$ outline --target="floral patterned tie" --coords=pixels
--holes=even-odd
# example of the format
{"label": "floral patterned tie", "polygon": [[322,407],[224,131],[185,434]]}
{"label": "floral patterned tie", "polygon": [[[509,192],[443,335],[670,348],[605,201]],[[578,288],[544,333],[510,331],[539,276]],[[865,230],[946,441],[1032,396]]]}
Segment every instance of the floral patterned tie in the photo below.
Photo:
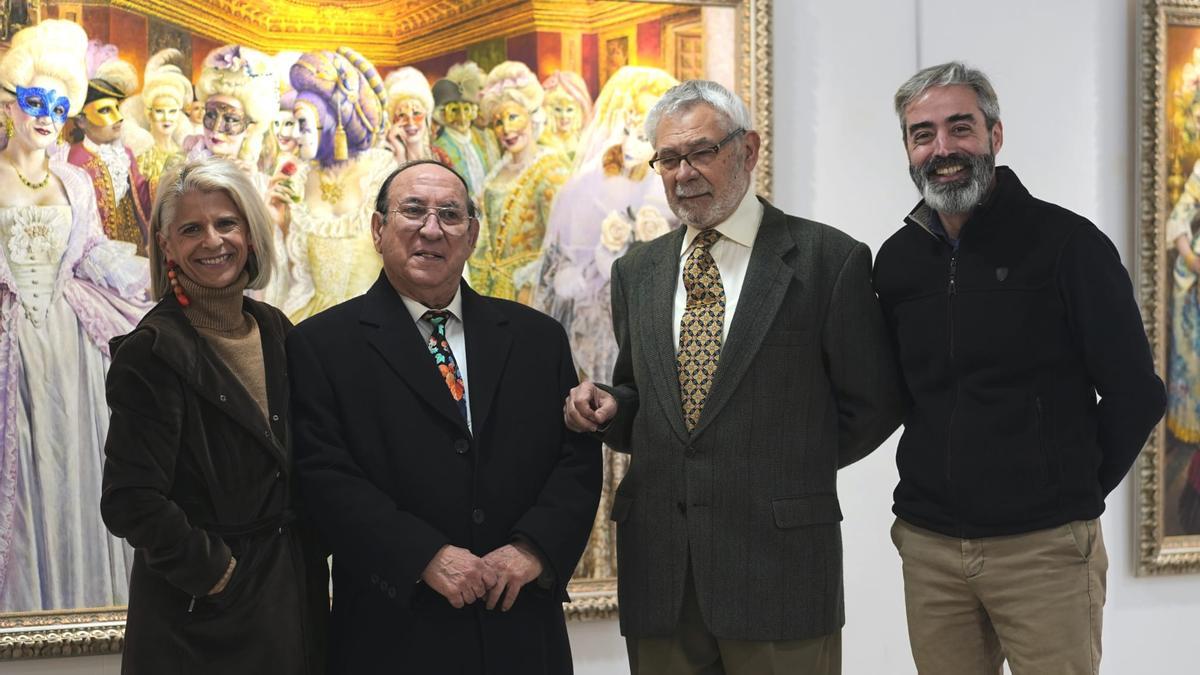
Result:
{"label": "floral patterned tie", "polygon": [[433,329],[427,341],[427,347],[433,357],[439,374],[443,379],[464,420],[467,420],[467,406],[465,398],[465,387],[455,358],[452,353],[446,334],[446,324],[452,313],[445,311],[439,311],[429,310],[421,317],[431,322]]}
{"label": "floral patterned tie", "polygon": [[687,428],[690,432],[697,425],[717,367],[721,346],[725,307],[725,295],[720,274],[709,249],[721,236],[719,232],[710,229],[699,233],[693,241],[693,249],[684,265],[682,278],[686,293],[686,304],[681,323],[679,348],[677,356],[678,374],[683,412]]}

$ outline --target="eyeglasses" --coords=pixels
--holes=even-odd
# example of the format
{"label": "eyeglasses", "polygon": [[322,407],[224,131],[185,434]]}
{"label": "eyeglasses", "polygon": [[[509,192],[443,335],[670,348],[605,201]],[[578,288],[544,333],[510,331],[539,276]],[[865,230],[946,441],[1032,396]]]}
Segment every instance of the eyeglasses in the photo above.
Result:
{"label": "eyeglasses", "polygon": [[648,161],[651,168],[660,175],[675,171],[679,167],[681,162],[686,161],[693,169],[700,169],[712,163],[722,147],[735,138],[745,133],[745,128],[739,128],[711,146],[705,146],[684,154],[655,157]]}
{"label": "eyeglasses", "polygon": [[457,236],[465,233],[473,217],[464,210],[456,207],[428,207],[417,204],[410,203],[401,205],[387,213],[398,215],[403,225],[408,229],[416,231],[423,227],[430,214],[434,215],[439,226],[448,236]]}
{"label": "eyeglasses", "polygon": [[235,135],[244,132],[253,121],[245,117],[227,112],[235,108],[218,105],[205,108],[202,122],[205,129],[215,132]]}

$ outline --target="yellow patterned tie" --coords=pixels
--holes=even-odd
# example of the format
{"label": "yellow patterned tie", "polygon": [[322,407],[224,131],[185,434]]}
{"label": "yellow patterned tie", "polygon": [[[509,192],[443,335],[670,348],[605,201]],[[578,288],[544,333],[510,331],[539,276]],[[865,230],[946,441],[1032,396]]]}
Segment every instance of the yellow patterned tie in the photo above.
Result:
{"label": "yellow patterned tie", "polygon": [[684,265],[682,278],[686,294],[686,305],[681,323],[679,351],[677,355],[678,373],[684,418],[688,431],[693,430],[697,424],[717,367],[721,346],[725,306],[725,295],[720,273],[708,249],[722,236],[716,230],[706,230],[695,236],[693,249]]}

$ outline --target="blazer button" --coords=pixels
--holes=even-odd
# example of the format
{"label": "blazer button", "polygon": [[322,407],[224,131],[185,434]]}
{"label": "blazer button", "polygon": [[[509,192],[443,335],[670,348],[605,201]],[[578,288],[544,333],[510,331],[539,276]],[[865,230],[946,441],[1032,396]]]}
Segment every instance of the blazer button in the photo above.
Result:
{"label": "blazer button", "polygon": [[470,445],[469,441],[465,439],[459,439],[455,441],[454,446],[456,453],[461,455],[465,454],[469,451]]}
{"label": "blazer button", "polygon": [[485,520],[485,512],[481,509],[475,509],[472,513],[472,520],[474,524],[478,525],[482,525]]}
{"label": "blazer button", "polygon": [[396,587],[393,586],[388,589],[387,594],[389,598],[393,599],[397,596],[397,591]]}
{"label": "blazer button", "polygon": [[223,394],[219,394],[219,399],[222,403],[227,401],[227,396]]}
{"label": "blazer button", "polygon": [[689,445],[685,448],[684,452],[685,456],[690,458],[696,456],[696,451],[694,447]]}
{"label": "blazer button", "polygon": [[681,514],[686,515],[687,509],[686,504],[683,501],[677,502],[677,507]]}
{"label": "blazer button", "polygon": [[374,585],[378,585],[380,580],[379,576],[376,574],[372,574],[370,578],[371,584]]}

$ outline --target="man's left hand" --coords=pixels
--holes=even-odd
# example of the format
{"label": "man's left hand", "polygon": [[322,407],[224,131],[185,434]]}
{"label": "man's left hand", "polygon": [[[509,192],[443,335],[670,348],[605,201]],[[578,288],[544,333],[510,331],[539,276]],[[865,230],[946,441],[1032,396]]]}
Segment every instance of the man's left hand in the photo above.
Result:
{"label": "man's left hand", "polygon": [[497,549],[481,558],[496,574],[497,580],[487,593],[486,606],[489,610],[494,609],[499,602],[501,611],[508,611],[515,602],[522,586],[538,578],[543,569],[540,557],[524,542],[515,542]]}

